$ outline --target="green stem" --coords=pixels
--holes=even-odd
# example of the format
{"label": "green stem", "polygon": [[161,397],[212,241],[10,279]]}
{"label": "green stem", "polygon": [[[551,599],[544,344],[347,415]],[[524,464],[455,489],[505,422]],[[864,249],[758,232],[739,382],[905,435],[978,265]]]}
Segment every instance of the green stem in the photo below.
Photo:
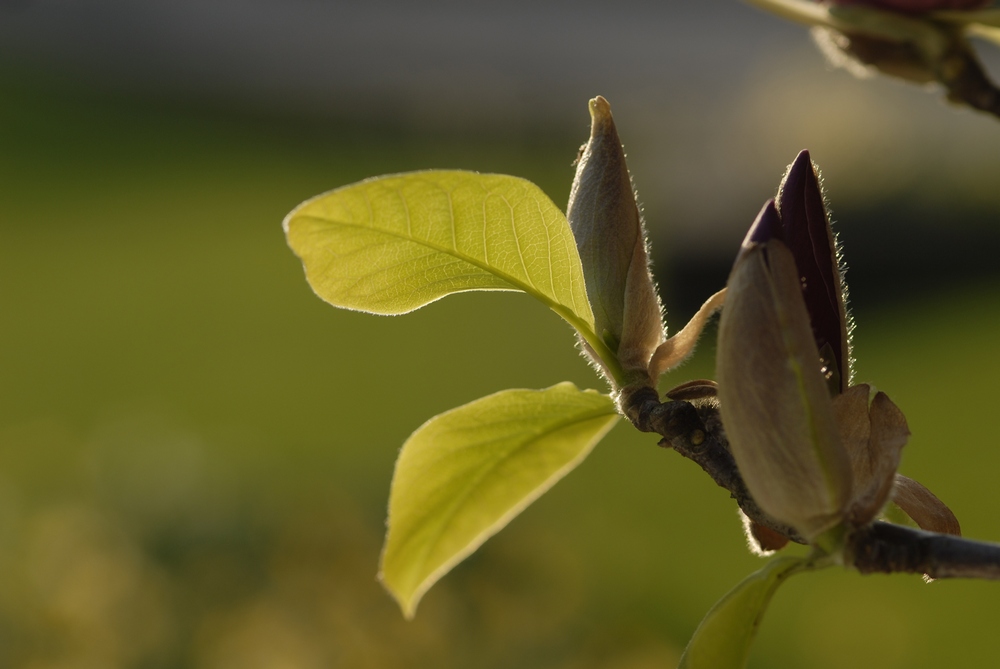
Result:
{"label": "green stem", "polygon": [[572,326],[598,356],[611,376],[617,389],[627,385],[629,381],[618,360],[617,356],[594,331],[589,325],[564,307],[553,302],[548,302],[548,306]]}

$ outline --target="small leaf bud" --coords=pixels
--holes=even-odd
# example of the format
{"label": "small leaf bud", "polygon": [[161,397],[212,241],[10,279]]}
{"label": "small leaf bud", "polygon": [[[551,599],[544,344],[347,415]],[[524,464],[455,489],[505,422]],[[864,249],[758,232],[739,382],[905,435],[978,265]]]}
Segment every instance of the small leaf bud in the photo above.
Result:
{"label": "small leaf bud", "polygon": [[622,147],[608,102],[599,96],[590,101],[591,135],[581,154],[570,195],[567,215],[582,261],[587,291],[595,319],[595,330],[618,359],[630,382],[649,383],[647,368],[652,353],[664,338],[662,309],[649,269],[645,234]]}

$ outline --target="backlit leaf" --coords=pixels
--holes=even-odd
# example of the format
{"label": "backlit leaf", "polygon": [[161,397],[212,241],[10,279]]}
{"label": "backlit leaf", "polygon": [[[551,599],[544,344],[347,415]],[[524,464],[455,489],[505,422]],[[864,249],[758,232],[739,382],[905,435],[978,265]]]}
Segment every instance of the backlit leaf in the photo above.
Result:
{"label": "backlit leaf", "polygon": [[539,299],[572,324],[588,341],[593,339],[594,318],[588,302],[581,263],[570,227],[564,215],[536,185],[522,179],[509,176],[457,171],[426,171],[373,178],[334,190],[302,203],[286,217],[284,225],[290,246],[303,261],[309,283],[320,297],[337,307],[387,315],[407,313],[447,295],[472,290],[522,290]]}
{"label": "backlit leaf", "polygon": [[393,594],[406,616],[411,618],[421,597],[435,582],[581,462],[619,418],[611,397],[590,390],[582,391],[566,381],[544,390],[505,390],[434,417],[418,429],[404,445],[396,465],[390,497],[387,541],[383,552],[380,579]]}
{"label": "backlit leaf", "polygon": [[795,572],[809,568],[808,558],[796,557],[777,558],[745,579],[713,606],[697,628],[680,661],[679,669],[740,669],[745,667],[753,638],[769,602],[780,584]]}

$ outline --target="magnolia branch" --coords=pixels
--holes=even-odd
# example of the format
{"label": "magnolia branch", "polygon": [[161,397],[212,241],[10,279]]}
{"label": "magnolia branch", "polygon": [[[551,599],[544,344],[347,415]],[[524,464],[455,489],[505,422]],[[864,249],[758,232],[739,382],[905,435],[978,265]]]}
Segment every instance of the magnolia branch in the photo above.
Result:
{"label": "magnolia branch", "polygon": [[[699,465],[718,485],[727,491],[750,520],[797,543],[807,543],[792,528],[777,521],[760,509],[751,496],[732,457],[713,394],[714,388],[706,382],[690,384],[674,395],[691,397],[661,402],[657,391],[651,388],[625,389],[619,399],[621,409],[638,430],[662,435],[661,446],[672,449]],[[847,543],[846,561],[864,574],[897,572],[924,574],[933,578],[961,577],[1000,580],[1000,544],[988,543],[881,522],[876,522],[852,533]]]}
{"label": "magnolia branch", "polygon": [[855,532],[848,541],[848,553],[852,564],[863,574],[900,572],[924,574],[932,578],[944,578],[955,577],[1000,580],[1000,545],[972,540],[945,534],[940,534],[888,523],[878,522]]}

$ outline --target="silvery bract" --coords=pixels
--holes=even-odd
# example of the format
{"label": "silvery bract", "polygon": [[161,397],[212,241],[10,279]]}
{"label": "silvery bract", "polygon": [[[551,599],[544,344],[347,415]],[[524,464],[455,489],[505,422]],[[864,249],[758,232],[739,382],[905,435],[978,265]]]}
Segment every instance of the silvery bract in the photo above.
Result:
{"label": "silvery bract", "polygon": [[849,325],[837,252],[819,184],[808,153],[802,152],[790,167],[780,187],[777,202],[768,202],[748,232],[729,278],[727,304],[719,327],[717,370],[722,419],[737,466],[755,500],[766,513],[796,529],[804,538],[829,550],[836,549],[845,530],[871,523],[896,490],[896,501],[922,528],[958,534],[958,523],[949,509],[921,485],[895,473],[909,432],[904,415],[883,392],[874,393],[868,385],[850,386]]}

